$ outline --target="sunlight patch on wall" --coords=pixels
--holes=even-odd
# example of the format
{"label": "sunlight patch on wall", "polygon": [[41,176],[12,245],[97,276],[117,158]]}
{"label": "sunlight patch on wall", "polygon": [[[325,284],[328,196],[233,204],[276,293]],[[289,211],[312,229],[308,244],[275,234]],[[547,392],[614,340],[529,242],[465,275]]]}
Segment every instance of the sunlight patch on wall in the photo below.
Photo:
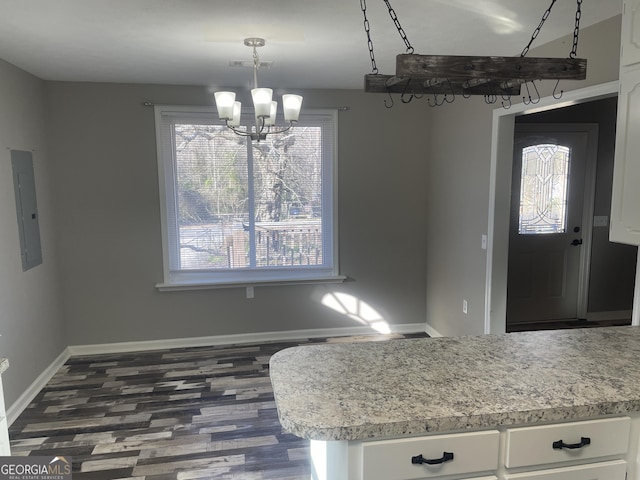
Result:
{"label": "sunlight patch on wall", "polygon": [[380,333],[385,334],[391,333],[389,325],[377,311],[367,303],[352,295],[339,292],[332,292],[323,296],[321,303],[325,306],[354,320],[362,324],[370,327]]}

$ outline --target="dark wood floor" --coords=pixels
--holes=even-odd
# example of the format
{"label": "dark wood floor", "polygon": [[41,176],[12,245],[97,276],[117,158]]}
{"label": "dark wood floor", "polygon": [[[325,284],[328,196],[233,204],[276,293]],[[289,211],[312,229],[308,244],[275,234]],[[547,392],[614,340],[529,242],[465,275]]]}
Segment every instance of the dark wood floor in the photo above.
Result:
{"label": "dark wood floor", "polygon": [[196,480],[200,479],[243,480],[307,480],[309,476],[308,442],[282,431],[278,420],[268,373],[269,358],[277,351],[290,346],[327,341],[359,341],[392,340],[425,335],[369,336],[306,340],[295,342],[178,349],[122,354],[73,357],[58,372],[10,428],[12,455],[72,456],[73,478],[77,480]]}

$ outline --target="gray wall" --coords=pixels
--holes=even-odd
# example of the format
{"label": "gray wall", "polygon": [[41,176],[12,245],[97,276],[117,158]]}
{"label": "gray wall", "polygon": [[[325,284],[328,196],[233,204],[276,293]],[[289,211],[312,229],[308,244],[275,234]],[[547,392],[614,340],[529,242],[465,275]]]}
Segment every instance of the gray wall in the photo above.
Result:
{"label": "gray wall", "polygon": [[[484,330],[486,251],[481,249],[481,236],[487,233],[490,165],[493,106],[485,105],[482,97],[468,100],[458,99],[452,104],[433,109],[428,154],[430,159],[427,174],[427,204],[426,215],[429,220],[427,234],[427,324],[443,335],[481,334]],[[581,30],[578,56],[588,58],[587,80],[562,82],[562,88],[567,91],[618,79],[621,17],[619,16]],[[571,51],[572,38],[568,36],[530,50],[529,56],[564,57]],[[551,95],[555,82],[548,81],[540,88],[542,96]],[[462,311],[462,299],[468,300],[468,312],[465,316]],[[538,42],[544,42],[544,35],[540,34]]]}
{"label": "gray wall", "polygon": [[428,110],[416,105],[403,109],[385,109],[382,96],[350,91],[306,91],[304,108],[350,106],[350,110],[339,113],[339,204],[340,272],[350,278],[340,285],[258,287],[254,299],[246,299],[244,289],[236,288],[196,291],[158,292],[154,286],[162,280],[161,237],[153,109],[142,105],[146,99],[157,104],[213,105],[206,87],[65,83],[46,84],[48,136],[55,168],[52,174],[55,206],[60,213],[56,233],[60,248],[64,310],[68,328],[68,341],[71,345],[339,327],[354,327],[360,324],[321,305],[321,296],[334,291],[349,293],[378,310],[389,324],[424,324],[425,314],[425,185],[427,158],[424,137],[430,127]]}
{"label": "gray wall", "polygon": [[[588,312],[609,312],[631,310],[632,308],[635,278],[637,247],[609,242],[609,229],[605,227],[596,227],[593,231],[588,303]],[[609,216],[611,207],[617,104],[617,97],[614,97],[546,112],[519,117],[516,121],[524,123],[595,123],[599,126],[596,180],[596,189],[594,203],[594,216]]]}
{"label": "gray wall", "polygon": [[[36,377],[46,369],[68,344],[59,302],[59,280],[55,251],[54,212],[51,199],[51,158],[48,153],[45,137],[44,82],[0,59],[0,297],[0,356],[9,358],[10,367],[3,376],[6,402],[9,406],[26,390]],[[10,154],[10,149],[33,150],[33,157],[43,258],[42,264],[25,272],[22,271]]]}

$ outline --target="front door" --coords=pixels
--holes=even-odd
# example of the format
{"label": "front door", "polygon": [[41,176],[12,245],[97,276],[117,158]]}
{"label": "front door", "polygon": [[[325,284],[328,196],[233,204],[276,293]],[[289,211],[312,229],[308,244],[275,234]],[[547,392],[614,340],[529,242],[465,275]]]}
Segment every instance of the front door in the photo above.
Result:
{"label": "front door", "polygon": [[507,324],[537,321],[578,318],[579,288],[587,288],[580,282],[583,241],[583,221],[589,133],[585,131],[554,131],[551,126],[531,125],[517,125],[514,143],[514,157],[512,187],[507,298]]}

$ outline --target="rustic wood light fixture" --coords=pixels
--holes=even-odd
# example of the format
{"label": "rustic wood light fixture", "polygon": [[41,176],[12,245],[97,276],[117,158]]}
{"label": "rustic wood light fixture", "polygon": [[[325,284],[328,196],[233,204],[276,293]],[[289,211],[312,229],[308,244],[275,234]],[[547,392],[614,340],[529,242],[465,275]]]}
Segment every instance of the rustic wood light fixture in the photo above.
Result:
{"label": "rustic wood light fixture", "polygon": [[364,17],[364,24],[372,66],[372,73],[365,75],[365,92],[388,94],[390,102],[384,101],[387,108],[394,105],[392,94],[400,94],[401,102],[406,103],[426,95],[428,104],[434,106],[453,102],[457,94],[467,98],[474,95],[483,95],[487,104],[495,104],[500,98],[504,109],[511,106],[511,96],[520,95],[523,84],[526,90],[523,103],[536,103],[541,100],[535,81],[545,79],[557,80],[553,95],[559,99],[563,91],[557,92],[559,80],[582,80],[586,78],[587,59],[576,58],[578,42],[582,0],[577,0],[573,45],[569,58],[542,58],[526,57],[531,45],[538,35],[556,1],[552,0],[530,40],[519,57],[417,55],[414,51],[389,1],[384,0],[390,15],[407,49],[407,53],[396,56],[396,75],[385,75],[378,73],[367,15],[366,0],[361,0],[361,7]]}

